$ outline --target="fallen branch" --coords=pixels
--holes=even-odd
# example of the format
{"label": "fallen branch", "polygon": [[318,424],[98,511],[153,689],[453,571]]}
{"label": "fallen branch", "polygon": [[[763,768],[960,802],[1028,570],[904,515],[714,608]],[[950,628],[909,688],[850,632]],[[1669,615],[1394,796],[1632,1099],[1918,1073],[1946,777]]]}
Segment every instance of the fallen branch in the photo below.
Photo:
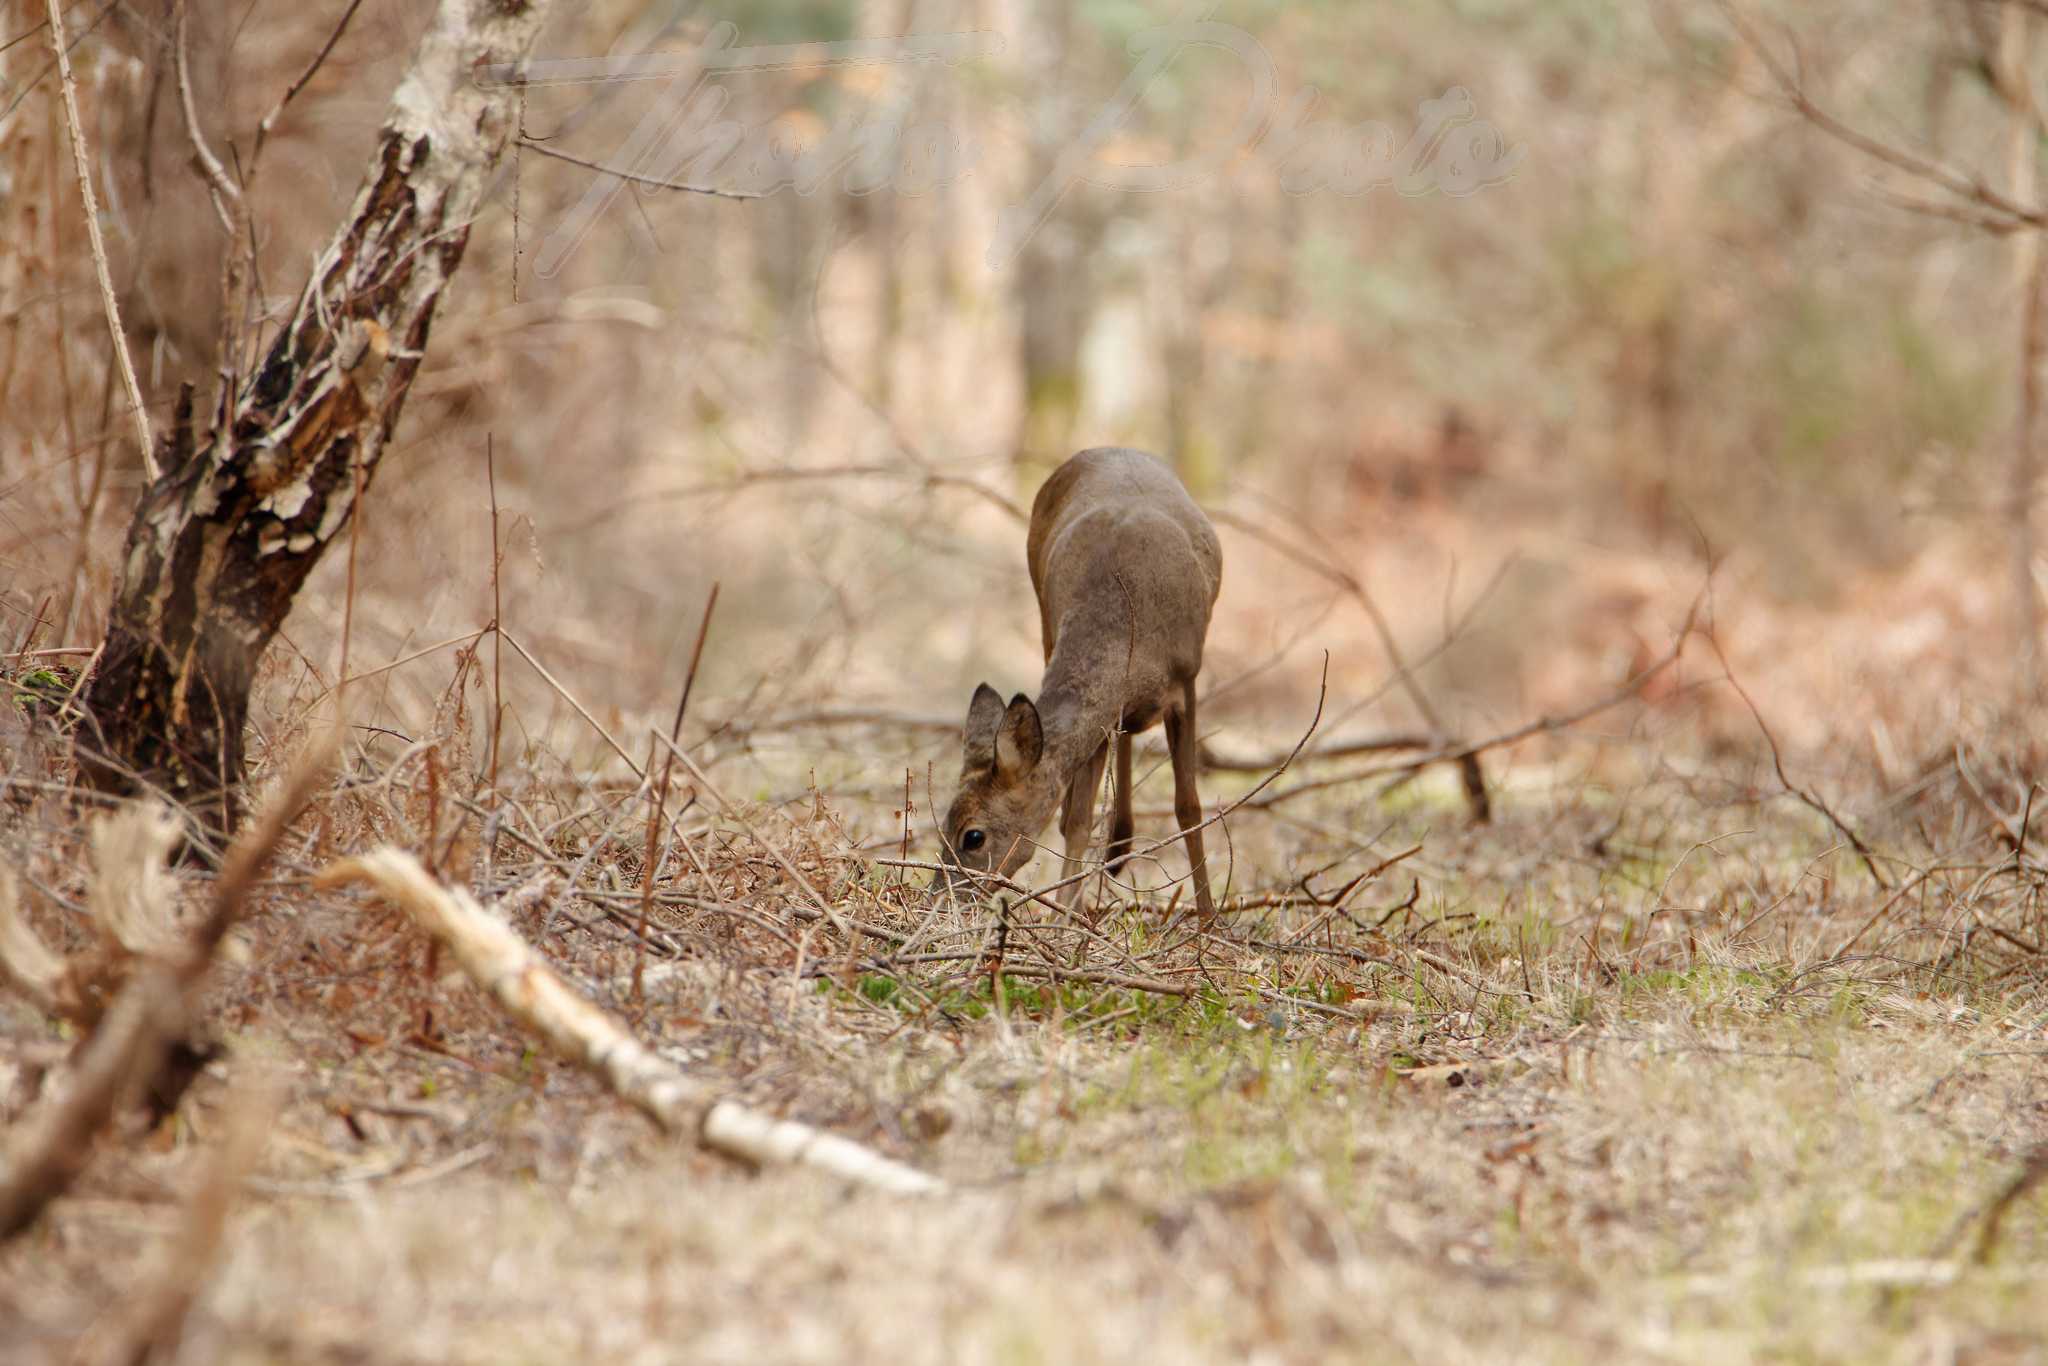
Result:
{"label": "fallen branch", "polygon": [[[61,1094],[18,1125],[0,1163],[0,1243],[22,1232],[77,1178],[90,1156],[94,1142],[125,1097],[146,1092],[161,1110],[173,1108],[207,1053],[190,1042],[200,993],[220,942],[245,909],[257,877],[327,771],[338,744],[331,732],[301,763],[255,825],[230,853],[206,916],[189,943],[169,945],[139,961],[84,1045]],[[148,821],[131,818],[108,823],[128,832],[128,852],[145,863],[161,860],[169,846],[150,834]],[[125,866],[106,852],[100,863],[100,879],[154,887],[167,896],[169,883],[113,872]],[[157,905],[157,924],[168,923],[168,907]],[[24,924],[18,932],[41,947]]]}
{"label": "fallen branch", "polygon": [[42,1211],[68,1188],[84,1168],[97,1134],[108,1124],[122,1095],[130,1093],[137,1078],[155,1073],[163,1061],[180,1021],[167,972],[159,968],[143,973],[124,990],[90,1038],[62,1093],[23,1122],[15,1131],[0,1169],[0,1243],[30,1228]]}
{"label": "fallen branch", "polygon": [[814,1167],[857,1183],[900,1194],[932,1194],[946,1190],[942,1181],[860,1144],[798,1122],[774,1119],[717,1094],[636,1040],[619,1023],[570,987],[525,941],[462,890],[443,887],[407,852],[387,848],[340,862],[320,875],[321,886],[368,883],[447,949],[471,979],[520,1025],[541,1037],[563,1057],[599,1077],[618,1096],[653,1119],[665,1132],[692,1137],[704,1148],[752,1165],[790,1164]]}
{"label": "fallen branch", "polygon": [[1145,993],[1190,999],[1200,994],[1206,984],[1199,981],[1177,982],[1158,977],[1125,973],[1107,970],[1068,968],[1040,962],[1005,957],[1001,964],[1001,972],[1006,976],[1107,986]]}
{"label": "fallen branch", "polygon": [[780,483],[872,478],[901,479],[919,484],[926,489],[957,488],[975,495],[1022,522],[1027,515],[1001,493],[968,476],[948,474],[926,465],[907,467],[879,464],[849,464],[823,467],[774,466],[745,468],[719,480],[653,491],[633,497],[630,502],[608,507],[568,528],[573,531],[607,523],[624,506],[643,508],[652,502],[696,502],[706,498],[734,495],[754,487]]}

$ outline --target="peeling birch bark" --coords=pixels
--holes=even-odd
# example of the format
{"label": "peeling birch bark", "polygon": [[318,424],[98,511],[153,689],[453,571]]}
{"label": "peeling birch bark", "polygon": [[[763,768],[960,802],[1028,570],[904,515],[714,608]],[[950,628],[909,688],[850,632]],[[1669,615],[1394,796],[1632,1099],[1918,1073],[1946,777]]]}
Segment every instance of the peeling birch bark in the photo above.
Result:
{"label": "peeling birch bark", "polygon": [[689,1136],[704,1147],[755,1166],[788,1164],[810,1166],[857,1183],[900,1194],[935,1194],[946,1189],[942,1181],[863,1145],[798,1122],[775,1119],[718,1095],[643,1045],[610,1016],[572,989],[524,940],[462,890],[442,887],[410,853],[387,848],[334,864],[320,878],[323,886],[365,882],[409,914],[418,926],[446,946],[467,975],[521,1025],[539,1035],[562,1056],[600,1077],[611,1090],[671,1133]]}
{"label": "peeling birch bark", "polygon": [[481,89],[470,74],[479,64],[517,62],[526,55],[546,15],[546,0],[443,0],[395,94],[368,169],[343,225],[318,259],[289,319],[258,365],[208,420],[209,434],[195,450],[190,390],[162,447],[163,475],[147,489],[131,523],[101,660],[85,696],[87,723],[80,740],[85,778],[107,791],[154,786],[220,828],[233,825],[232,789],[243,769],[243,731],[254,672],[311,569],[348,523],[385,450],[428,343],[430,327],[516,121],[510,86]]}

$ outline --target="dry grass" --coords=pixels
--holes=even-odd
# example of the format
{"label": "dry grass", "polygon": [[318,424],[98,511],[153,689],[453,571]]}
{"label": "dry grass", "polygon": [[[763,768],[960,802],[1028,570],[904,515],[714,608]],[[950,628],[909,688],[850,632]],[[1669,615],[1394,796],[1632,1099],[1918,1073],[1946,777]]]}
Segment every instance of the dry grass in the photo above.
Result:
{"label": "dry grass", "polygon": [[[453,714],[433,758],[378,772],[363,758],[295,836],[268,909],[241,937],[216,1012],[232,1048],[170,1128],[113,1142],[43,1227],[5,1254],[0,1336],[49,1351],[124,1303],[114,1289],[146,1273],[208,1157],[235,1077],[272,1077],[288,1096],[186,1334],[180,1360],[971,1360],[1476,1360],[2028,1360],[2042,1345],[2048,1225],[2037,1198],[2009,1210],[1986,1262],[1970,1258],[1987,1204],[2048,1129],[2041,870],[1980,811],[1951,764],[1889,815],[1860,810],[1893,891],[1878,888],[1820,818],[1744,768],[1661,775],[1668,752],[1625,790],[1518,774],[1493,829],[1464,829],[1451,784],[1426,781],[1368,813],[1329,794],[1230,822],[1240,909],[1205,936],[1168,909],[1172,885],[1116,894],[1091,929],[1019,908],[1002,942],[1014,973],[991,993],[996,913],[931,909],[851,846],[892,819],[879,805],[825,793],[713,815],[701,791],[663,853],[644,947],[637,937],[645,794],[596,787],[498,807],[489,845]],[[305,887],[322,852],[432,831],[444,869],[509,905],[514,922],[584,989],[702,1077],[931,1167],[962,1189],[941,1201],[891,1201],[786,1172],[755,1177],[673,1148],[578,1074],[533,1053],[390,912]],[[60,938],[87,894],[61,792],[17,809],[14,853],[43,895],[38,926]],[[6,1107],[29,1106],[59,1044],[17,1009],[7,1029]],[[1099,977],[1160,979],[1189,996],[1024,976],[1049,965]],[[1324,894],[1420,842],[1332,911],[1301,897]],[[863,931],[852,944],[831,929],[792,870]],[[1981,758],[1971,776],[1993,807],[2013,797]]]}
{"label": "dry grass", "polygon": [[[2048,1360],[2048,1209],[2038,1188],[1992,1211],[2048,1135],[2048,967],[2037,711],[2005,709],[2004,562],[1991,537],[2014,293],[1995,249],[1871,202],[1859,171],[1799,140],[1711,14],[1586,3],[1416,7],[1366,22],[1337,7],[1227,7],[1345,119],[1395,119],[1457,79],[1535,155],[1527,176],[1472,200],[1289,199],[1257,172],[1177,197],[1072,198],[1112,228],[1075,277],[1095,316],[1077,438],[1162,444],[1169,344],[1200,334],[1186,467],[1231,526],[1201,710],[1217,750],[1286,752],[1329,687],[1319,740],[1417,725],[1360,605],[1328,571],[1368,585],[1449,727],[1483,736],[1602,697],[1663,653],[1705,586],[1701,639],[1626,706],[1493,757],[1497,822],[1470,829],[1450,775],[1306,758],[1209,841],[1228,915],[1206,930],[1183,913],[1173,849],[1096,894],[1090,926],[1033,903],[935,911],[914,895],[958,742],[947,730],[976,678],[1027,688],[1040,660],[1012,503],[1032,491],[1015,455],[1017,298],[972,266],[996,208],[1023,193],[1032,60],[963,72],[942,110],[991,141],[987,173],[947,197],[622,203],[557,281],[514,280],[511,215],[482,221],[361,535],[354,602],[338,557],[311,580],[260,682],[250,742],[258,788],[279,782],[334,693],[343,618],[352,621],[346,755],[228,945],[206,1012],[227,1047],[164,1126],[125,1120],[33,1233],[0,1250],[0,1359],[47,1360],[108,1340],[221,1196],[214,1166],[272,1086],[280,1102],[170,1360],[198,1362],[1322,1360],[2019,1361]],[[19,873],[35,929],[67,954],[93,946],[90,819],[55,724],[84,656],[13,654],[96,640],[135,494],[59,124],[31,90],[0,145],[0,862]],[[332,860],[391,843],[492,903],[569,978],[696,1076],[943,1174],[957,1194],[908,1203],[681,1151],[582,1074],[537,1053],[390,909],[312,885]],[[145,118],[157,40],[124,8],[76,55],[123,305],[152,402],[208,369],[218,241],[175,117]],[[259,315],[275,308],[347,193],[415,16],[372,0],[272,141],[251,208],[265,228]],[[1812,77],[1847,115],[1966,150],[2002,136],[1931,9],[1758,4],[1802,24]],[[258,5],[233,41],[195,12],[195,69],[214,146],[228,147],[307,63],[333,17]],[[0,993],[0,1126],[47,1100],[71,1031]],[[646,783],[713,580],[724,585],[696,695],[652,850]],[[742,113],[863,110],[888,88],[762,79]],[[520,169],[524,261],[587,181],[529,157]],[[1059,88],[1113,88],[1129,13],[1106,6]],[[635,7],[593,5],[549,40],[560,53],[605,50]],[[1826,816],[1790,796],[1733,672],[1778,740],[1784,772],[1874,850],[1874,875]],[[625,98],[574,124],[576,150],[616,143],[642,110]],[[1140,837],[1168,821],[1156,759],[1141,759]],[[532,129],[575,121],[580,94],[534,94]],[[34,76],[33,40],[0,51],[8,99]],[[183,904],[206,904],[205,860],[174,872]],[[1212,775],[1211,807],[1245,796],[1259,775]],[[489,635],[503,621],[554,682]],[[485,776],[502,702],[500,785]]]}

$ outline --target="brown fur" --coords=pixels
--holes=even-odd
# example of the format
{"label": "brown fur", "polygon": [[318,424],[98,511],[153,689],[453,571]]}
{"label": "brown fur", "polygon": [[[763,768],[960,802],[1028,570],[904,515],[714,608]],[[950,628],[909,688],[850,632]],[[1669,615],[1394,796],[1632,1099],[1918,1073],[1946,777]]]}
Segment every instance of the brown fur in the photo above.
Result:
{"label": "brown fur", "polygon": [[[1163,720],[1174,770],[1176,816],[1185,836],[1199,909],[1213,915],[1200,824],[1195,682],[1221,574],[1221,550],[1212,526],[1168,467],[1151,454],[1099,447],[1074,455],[1049,477],[1034,501],[1027,546],[1030,576],[1039,601],[1046,668],[1036,700],[1019,693],[1007,706],[987,683],[977,688],[967,717],[960,785],[943,824],[944,860],[953,867],[1010,875],[1027,862],[1045,825],[1059,808],[1065,848],[1063,878],[1076,876],[1087,848],[1097,791],[1114,741],[1117,763],[1108,863],[1113,872],[1132,847],[1130,736]],[[1078,879],[1063,895],[1070,908],[1082,903]],[[961,879],[950,871],[939,879],[945,886]]]}

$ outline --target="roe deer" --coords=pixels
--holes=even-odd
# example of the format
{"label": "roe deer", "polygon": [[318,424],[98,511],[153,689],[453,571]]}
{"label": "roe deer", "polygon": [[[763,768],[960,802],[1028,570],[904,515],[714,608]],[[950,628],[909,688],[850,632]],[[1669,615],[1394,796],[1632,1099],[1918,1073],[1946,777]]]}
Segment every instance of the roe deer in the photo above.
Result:
{"label": "roe deer", "polygon": [[1064,904],[1074,911],[1082,905],[1081,863],[1112,738],[1117,756],[1107,867],[1115,872],[1132,848],[1131,736],[1164,719],[1175,784],[1175,815],[1185,838],[1198,908],[1205,918],[1215,914],[1200,831],[1195,682],[1221,574],[1221,549],[1212,525],[1165,463],[1146,452],[1100,447],[1075,454],[1048,478],[1033,503],[1027,546],[1030,577],[1039,603],[1046,667],[1036,701],[1020,693],[1007,705],[986,682],[977,688],[967,715],[960,783],[942,827],[945,868],[934,881],[935,888],[971,882],[962,869],[1010,875],[1030,859],[1038,835],[1062,802]]}

